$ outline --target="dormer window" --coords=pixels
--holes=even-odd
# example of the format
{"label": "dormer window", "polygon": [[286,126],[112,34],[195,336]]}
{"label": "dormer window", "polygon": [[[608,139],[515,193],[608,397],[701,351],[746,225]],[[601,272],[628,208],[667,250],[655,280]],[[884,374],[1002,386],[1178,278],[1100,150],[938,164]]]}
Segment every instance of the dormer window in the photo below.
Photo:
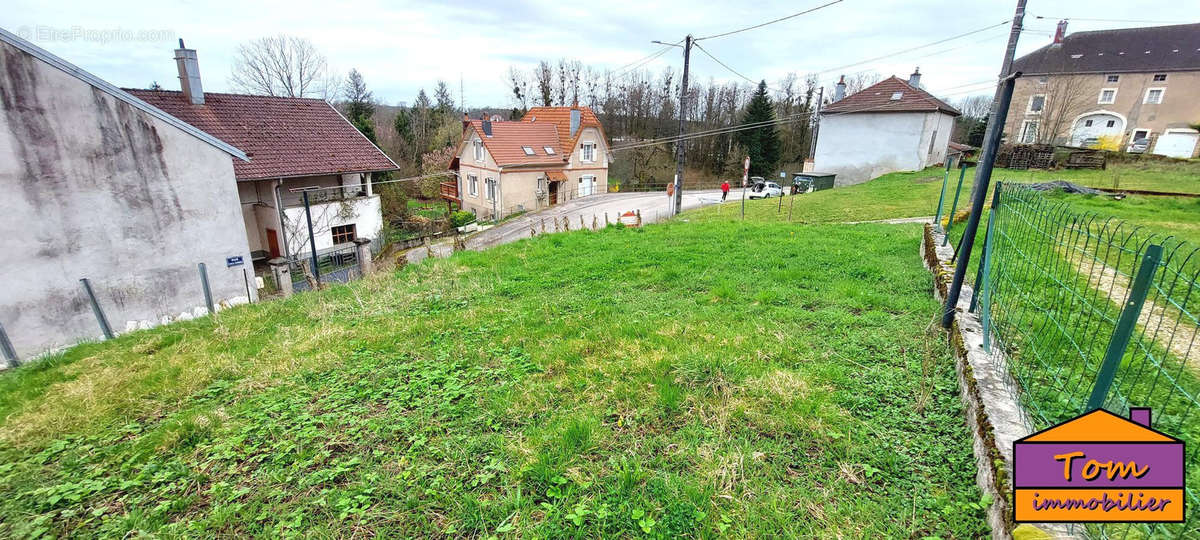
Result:
{"label": "dormer window", "polygon": [[483,145],[481,140],[477,139],[473,141],[474,157],[475,161],[483,161]]}
{"label": "dormer window", "polygon": [[547,155],[555,155],[555,151],[552,147],[548,146],[544,146],[543,148]]}
{"label": "dormer window", "polygon": [[901,99],[903,94],[903,92],[895,92],[891,95],[890,100],[893,101],[897,101]]}
{"label": "dormer window", "polygon": [[534,149],[532,147],[528,146],[522,146],[523,151],[527,156],[531,156],[535,155]]}

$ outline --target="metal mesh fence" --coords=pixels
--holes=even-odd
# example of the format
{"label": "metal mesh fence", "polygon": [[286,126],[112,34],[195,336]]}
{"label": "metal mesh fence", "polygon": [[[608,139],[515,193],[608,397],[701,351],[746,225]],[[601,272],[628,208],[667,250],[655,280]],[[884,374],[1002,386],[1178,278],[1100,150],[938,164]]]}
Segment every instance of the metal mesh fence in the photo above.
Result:
{"label": "metal mesh fence", "polygon": [[1017,384],[1018,397],[1028,412],[1035,431],[1070,419],[1098,405],[1125,416],[1131,406],[1153,408],[1154,427],[1185,442],[1187,523],[1179,524],[1123,524],[1089,527],[1089,534],[1105,538],[1200,537],[1200,414],[1197,410],[1200,393],[1200,352],[1197,348],[1200,250],[1168,236],[1157,234],[1115,218],[1072,211],[1066,203],[1052,201],[1022,184],[997,185],[985,246],[979,310],[993,357],[1006,366]]}

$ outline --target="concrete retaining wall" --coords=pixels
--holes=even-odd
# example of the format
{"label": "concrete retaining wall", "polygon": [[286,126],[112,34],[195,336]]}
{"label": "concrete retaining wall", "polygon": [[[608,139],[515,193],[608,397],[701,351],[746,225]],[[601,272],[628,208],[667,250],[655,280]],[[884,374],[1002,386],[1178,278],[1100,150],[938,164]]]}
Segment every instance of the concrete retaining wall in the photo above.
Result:
{"label": "concrete retaining wall", "polygon": [[[982,325],[977,315],[968,311],[974,292],[970,285],[964,284],[949,335],[951,345],[954,350],[961,398],[966,410],[967,421],[973,437],[973,450],[977,464],[976,481],[982,492],[991,496],[994,502],[987,510],[987,517],[995,539],[1010,539],[1017,528],[1013,520],[1011,476],[1012,478],[1013,442],[1032,433],[1032,422],[1018,400],[1018,387],[1007,371],[1002,351],[984,352],[982,344]],[[924,229],[921,249],[925,265],[933,274],[935,295],[944,302],[954,273],[952,245],[943,246],[944,235],[928,223]],[[1070,527],[1060,524],[1039,524],[1036,528],[1051,538],[1076,538]],[[1032,529],[1032,525],[1021,525],[1022,529]],[[1033,538],[1044,538],[1033,531]]]}

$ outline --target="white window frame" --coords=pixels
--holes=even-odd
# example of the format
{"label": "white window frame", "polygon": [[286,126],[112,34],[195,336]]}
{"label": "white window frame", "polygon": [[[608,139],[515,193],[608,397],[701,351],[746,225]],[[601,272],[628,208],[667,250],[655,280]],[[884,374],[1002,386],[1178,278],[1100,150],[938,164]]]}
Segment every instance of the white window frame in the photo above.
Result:
{"label": "white window frame", "polygon": [[1106,83],[1118,83],[1120,79],[1118,74],[1108,74],[1110,75],[1106,75]]}
{"label": "white window frame", "polygon": [[529,146],[522,146],[522,149],[525,155],[530,156],[534,156],[535,154],[533,147]]}
{"label": "white window frame", "polygon": [[471,197],[478,197],[478,176],[474,174],[468,174],[468,192]]}
{"label": "white window frame", "polygon": [[1135,136],[1139,132],[1145,132],[1145,136],[1140,138],[1149,139],[1152,132],[1149,128],[1136,128],[1132,130],[1130,137],[1130,144],[1131,144],[1140,137]]}
{"label": "white window frame", "polygon": [[[1030,96],[1027,106],[1026,114],[1041,114],[1045,110],[1046,104],[1046,94],[1034,94]],[[1036,111],[1031,108],[1034,102],[1034,100],[1039,97],[1042,97],[1042,102],[1041,109]]]}
{"label": "white window frame", "polygon": [[591,163],[596,161],[595,157],[596,143],[590,141],[586,141],[581,144],[581,161],[584,162]]}
{"label": "white window frame", "polygon": [[[1118,92],[1118,88],[1102,88],[1099,94],[1097,104],[1112,104],[1116,101]],[[1106,91],[1111,91],[1112,95],[1111,99],[1107,101],[1103,98]]]}
{"label": "white window frame", "polygon": [[543,146],[543,148],[547,155],[554,155],[557,153],[556,152],[553,147],[547,146]]}
{"label": "white window frame", "polygon": [[[1165,100],[1165,87],[1148,87],[1144,97],[1143,104],[1162,104]],[[1151,93],[1156,90],[1159,91],[1159,97],[1157,102],[1150,101],[1150,97]]]}
{"label": "white window frame", "polygon": [[497,182],[492,178],[489,177],[485,179],[485,200],[490,201],[495,201],[496,199],[498,189],[497,186]]}
{"label": "white window frame", "polygon": [[[1040,129],[1040,124],[1038,120],[1026,120],[1021,124],[1021,129],[1018,135],[1018,143],[1023,144],[1031,144],[1036,143],[1039,129]],[[1030,123],[1034,125],[1033,135],[1032,140],[1027,141],[1025,138]]]}
{"label": "white window frame", "polygon": [[476,162],[480,162],[484,161],[483,142],[479,139],[473,139],[474,159]]}

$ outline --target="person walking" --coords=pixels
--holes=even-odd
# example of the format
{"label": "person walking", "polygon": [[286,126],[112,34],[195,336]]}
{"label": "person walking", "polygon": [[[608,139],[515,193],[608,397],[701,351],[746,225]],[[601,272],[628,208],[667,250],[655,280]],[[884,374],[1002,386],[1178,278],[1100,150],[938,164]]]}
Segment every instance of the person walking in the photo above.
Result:
{"label": "person walking", "polygon": [[720,186],[722,193],[722,202],[725,201],[730,190],[730,185],[728,181],[724,181]]}

